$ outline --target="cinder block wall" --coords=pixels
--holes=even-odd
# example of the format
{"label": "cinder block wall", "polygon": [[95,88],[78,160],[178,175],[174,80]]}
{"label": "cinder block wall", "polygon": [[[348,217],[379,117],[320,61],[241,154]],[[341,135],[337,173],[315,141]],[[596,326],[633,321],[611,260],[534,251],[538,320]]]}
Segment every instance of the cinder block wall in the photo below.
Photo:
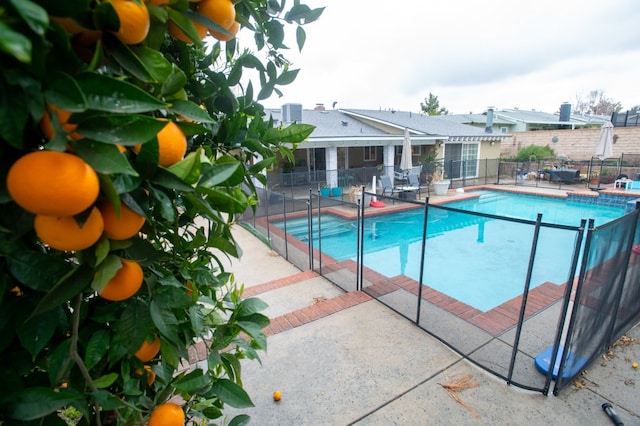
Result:
{"label": "cinder block wall", "polygon": [[[572,160],[588,160],[595,154],[600,134],[600,128],[591,128],[589,129],[534,131],[512,133],[513,137],[502,142],[500,152],[501,156],[509,157],[515,155],[519,149],[531,145],[550,146],[558,155],[562,154],[566,155]],[[614,157],[619,157],[623,154],[640,154],[640,127],[615,127],[614,132]],[[557,137],[557,142],[553,142],[553,137]]]}

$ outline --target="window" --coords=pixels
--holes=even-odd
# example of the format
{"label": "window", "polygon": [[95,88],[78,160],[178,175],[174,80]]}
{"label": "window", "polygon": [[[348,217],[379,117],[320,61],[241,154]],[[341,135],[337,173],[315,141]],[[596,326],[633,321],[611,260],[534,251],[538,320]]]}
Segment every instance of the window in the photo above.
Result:
{"label": "window", "polygon": [[500,127],[500,132],[503,133],[507,133],[507,129],[508,131],[507,127]]}
{"label": "window", "polygon": [[366,161],[376,161],[377,159],[377,147],[373,146],[367,146],[363,147],[363,151],[364,149],[363,160]]}

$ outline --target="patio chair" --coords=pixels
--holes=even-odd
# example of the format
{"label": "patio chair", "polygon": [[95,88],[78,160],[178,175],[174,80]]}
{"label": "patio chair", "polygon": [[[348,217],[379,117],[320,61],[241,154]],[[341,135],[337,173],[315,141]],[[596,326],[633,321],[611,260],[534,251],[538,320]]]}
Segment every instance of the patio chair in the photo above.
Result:
{"label": "patio chair", "polygon": [[419,179],[419,175],[413,174],[409,174],[408,177],[408,182],[409,186],[418,188],[417,193],[418,191],[418,197],[422,196],[421,195],[421,190],[425,188],[427,189],[427,196],[431,195],[430,194],[429,187],[430,181],[429,183],[428,181],[426,185],[421,185]]}
{"label": "patio chair", "polygon": [[390,176],[386,175],[382,175],[379,177],[380,185],[382,189],[381,195],[382,193],[383,197],[386,193],[387,194],[392,197],[402,192],[401,190],[396,188],[392,182]]}

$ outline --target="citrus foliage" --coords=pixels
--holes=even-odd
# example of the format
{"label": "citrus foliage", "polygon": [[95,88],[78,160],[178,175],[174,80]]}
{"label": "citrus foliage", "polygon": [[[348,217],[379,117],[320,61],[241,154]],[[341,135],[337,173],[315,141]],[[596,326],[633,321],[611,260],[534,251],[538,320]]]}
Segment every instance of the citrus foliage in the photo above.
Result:
{"label": "citrus foliage", "polygon": [[[81,424],[144,424],[155,409],[170,401],[184,401],[177,418],[185,411],[187,418],[220,419],[225,403],[240,408],[253,404],[242,387],[240,358],[258,359],[258,351],[266,349],[264,303],[257,299],[242,299],[242,287],[219,265],[218,257],[241,255],[229,229],[235,217],[256,203],[254,180],[265,182],[262,171],[275,163],[277,154],[291,158],[291,147],[308,136],[313,128],[300,124],[276,128],[259,102],[280,91],[279,86],[291,83],[297,75],[280,51],[286,47],[284,26],[295,25],[297,48],[304,46],[305,34],[302,25],[316,20],[322,12],[294,1],[285,11],[285,0],[240,0],[234,2],[235,22],[226,29],[197,11],[206,2],[106,0],[1,0],[0,5],[0,328],[0,361],[0,423],[58,424],[57,411],[66,407],[81,412]],[[124,236],[105,232],[83,249],[47,241],[81,229],[105,211],[105,229],[122,220],[128,223]],[[182,363],[189,358],[188,348],[202,339],[206,342],[208,369],[184,370]],[[260,57],[246,49],[233,37],[239,24],[243,33],[252,32]],[[27,167],[9,169],[35,152],[49,154]],[[202,26],[228,40],[202,39]],[[169,23],[187,39],[179,41],[168,33]],[[163,131],[170,122],[171,142],[166,148]],[[48,218],[42,221],[39,238],[34,225],[36,215]],[[58,221],[73,231],[57,232]],[[88,169],[89,181],[78,178]],[[7,175],[11,175],[11,188],[7,188]],[[116,281],[118,289],[107,292]]]}

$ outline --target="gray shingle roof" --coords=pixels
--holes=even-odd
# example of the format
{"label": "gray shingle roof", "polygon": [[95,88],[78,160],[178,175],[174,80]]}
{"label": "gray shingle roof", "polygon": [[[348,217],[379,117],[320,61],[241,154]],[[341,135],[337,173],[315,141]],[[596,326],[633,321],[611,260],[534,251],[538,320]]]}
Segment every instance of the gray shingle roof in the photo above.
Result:
{"label": "gray shingle roof", "polygon": [[485,133],[484,130],[477,127],[458,123],[435,116],[431,116],[403,111],[381,110],[374,110],[342,109],[347,114],[370,119],[396,126],[402,130],[406,127],[415,133],[434,136],[465,137],[500,136]]}

